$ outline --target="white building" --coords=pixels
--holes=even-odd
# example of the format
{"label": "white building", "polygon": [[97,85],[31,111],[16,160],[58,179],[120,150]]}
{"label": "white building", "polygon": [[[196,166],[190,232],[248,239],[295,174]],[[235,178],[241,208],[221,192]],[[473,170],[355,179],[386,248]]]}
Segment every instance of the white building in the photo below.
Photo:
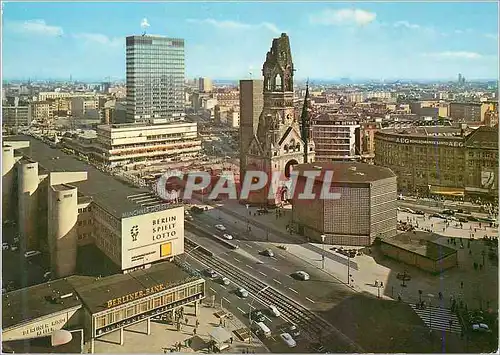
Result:
{"label": "white building", "polygon": [[17,141],[4,141],[2,157],[3,175],[3,219],[12,219],[16,214],[12,212],[13,206],[17,206],[21,251],[37,250],[50,255],[52,273],[57,279],[75,274],[77,250],[79,246],[94,243],[122,272],[149,266],[156,261],[167,260],[184,252],[184,207],[179,205],[169,205],[147,189],[137,188],[123,183],[111,176],[100,171],[33,138],[23,136]]}
{"label": "white building", "polygon": [[197,123],[191,123],[183,122],[181,123],[155,124],[122,124],[102,125],[97,127],[97,137],[95,159],[100,161],[106,165],[115,166],[130,164],[138,162],[160,162],[168,158],[183,156],[195,156],[201,149],[201,139],[198,138]]}

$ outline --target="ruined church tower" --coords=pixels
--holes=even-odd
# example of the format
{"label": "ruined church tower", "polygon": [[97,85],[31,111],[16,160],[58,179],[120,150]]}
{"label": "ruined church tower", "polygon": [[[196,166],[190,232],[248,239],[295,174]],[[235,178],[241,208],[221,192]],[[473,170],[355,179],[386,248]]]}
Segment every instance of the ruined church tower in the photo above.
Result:
{"label": "ruined church tower", "polygon": [[250,195],[248,202],[253,205],[272,206],[278,205],[288,198],[289,183],[288,179],[293,165],[314,161],[314,144],[308,135],[302,134],[300,121],[304,122],[304,117],[295,117],[293,83],[294,69],[290,46],[289,37],[284,33],[278,38],[273,39],[272,46],[266,57],[262,71],[264,79],[263,86],[263,109],[259,119],[257,131],[251,142],[245,158],[246,171],[256,170],[267,172],[269,179],[275,171],[282,174],[280,185],[273,198],[268,198],[269,191],[268,187]]}

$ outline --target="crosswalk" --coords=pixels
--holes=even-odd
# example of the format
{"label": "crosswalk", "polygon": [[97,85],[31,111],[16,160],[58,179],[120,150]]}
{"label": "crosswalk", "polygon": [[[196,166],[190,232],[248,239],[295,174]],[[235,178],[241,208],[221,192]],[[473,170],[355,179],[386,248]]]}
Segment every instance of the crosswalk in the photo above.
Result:
{"label": "crosswalk", "polygon": [[[410,304],[411,307],[427,326],[433,330],[445,331],[455,333],[461,333],[461,326],[458,317],[454,314],[448,309],[439,307],[431,306],[432,307],[427,306],[423,309],[418,309],[415,304]],[[452,321],[450,327],[450,320]]]}

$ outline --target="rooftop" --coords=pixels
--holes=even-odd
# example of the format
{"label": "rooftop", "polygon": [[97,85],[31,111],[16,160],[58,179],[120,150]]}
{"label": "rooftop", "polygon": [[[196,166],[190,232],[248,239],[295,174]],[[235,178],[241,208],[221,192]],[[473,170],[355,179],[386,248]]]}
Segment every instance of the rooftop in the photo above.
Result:
{"label": "rooftop", "polygon": [[332,182],[337,183],[356,183],[354,182],[365,183],[390,178],[396,176],[390,169],[374,165],[356,162],[342,162],[324,163],[316,162],[318,163],[294,165],[293,171],[297,171],[301,175],[303,175],[305,171],[317,171],[321,170],[322,174],[316,178],[316,181],[323,181],[325,171],[333,171],[333,177]]}
{"label": "rooftop", "polygon": [[436,261],[448,256],[456,253],[455,249],[439,244],[433,241],[440,237],[438,234],[421,231],[400,233],[392,238],[382,240],[384,243],[421,255],[434,261]]}
{"label": "rooftop", "polygon": [[419,127],[399,128],[391,128],[383,129],[377,132],[377,134],[383,134],[398,135],[406,137],[432,137],[451,138],[462,139],[461,132],[461,128],[452,126],[417,126]]}
{"label": "rooftop", "polygon": [[497,127],[481,126],[475,130],[466,137],[466,146],[470,147],[474,147],[491,148],[498,150],[498,136],[499,132]]}
{"label": "rooftop", "polygon": [[148,196],[147,206],[152,207],[164,204],[164,201],[154,195],[149,189],[143,188],[139,188],[121,181],[117,178],[100,171],[92,166],[42,142],[30,136],[12,136],[4,137],[5,141],[30,141],[30,147],[19,150],[32,160],[38,162],[42,169],[51,172],[88,172],[88,180],[74,183],[74,184],[82,194],[93,198],[93,201],[117,218],[120,219],[124,213],[139,210],[145,206],[133,201],[134,197],[141,196],[141,201],[144,201]]}
{"label": "rooftop", "polygon": [[167,289],[180,284],[199,279],[198,277],[191,276],[174,264],[169,262],[163,262],[154,265],[145,270],[139,270],[126,274],[120,274],[114,275],[104,278],[98,278],[87,276],[71,276],[67,278],[68,282],[72,285],[84,305],[93,313],[97,313],[107,309],[107,302],[111,300],[135,293],[164,283]]}
{"label": "rooftop", "polygon": [[[74,292],[73,287],[64,279],[57,280],[13,291],[2,295],[2,325],[3,329],[16,325],[22,324],[54,313],[61,312],[74,307],[80,307],[81,303],[76,294],[71,294]],[[61,295],[72,295],[63,299],[59,303],[51,300],[50,296]]]}

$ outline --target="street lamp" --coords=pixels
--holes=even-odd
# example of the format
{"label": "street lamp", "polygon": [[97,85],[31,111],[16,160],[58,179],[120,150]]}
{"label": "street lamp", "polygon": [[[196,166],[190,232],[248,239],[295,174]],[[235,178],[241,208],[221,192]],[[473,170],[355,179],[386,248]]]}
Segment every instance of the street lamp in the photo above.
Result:
{"label": "street lamp", "polygon": [[249,218],[248,216],[250,212],[249,213],[249,209],[250,205],[248,204],[246,204],[247,213],[246,218],[247,226],[246,230],[247,228],[247,234],[249,231]]}
{"label": "street lamp", "polygon": [[326,268],[325,267],[325,250],[324,246],[325,246],[324,244],[326,236],[327,235],[322,234],[321,236],[322,244],[322,251],[323,249],[322,258],[322,269]]}

